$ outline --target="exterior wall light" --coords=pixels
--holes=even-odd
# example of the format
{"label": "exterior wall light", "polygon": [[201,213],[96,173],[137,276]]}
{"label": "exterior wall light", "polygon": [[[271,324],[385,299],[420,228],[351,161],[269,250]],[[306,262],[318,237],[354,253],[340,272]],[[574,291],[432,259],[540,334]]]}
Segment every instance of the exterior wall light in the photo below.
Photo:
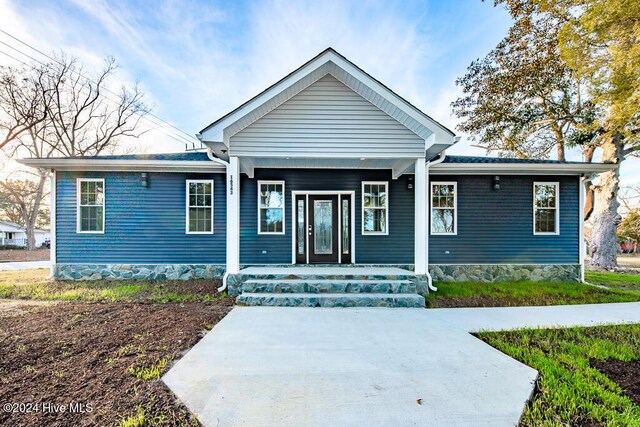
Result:
{"label": "exterior wall light", "polygon": [[407,175],[407,181],[406,186],[407,190],[414,190],[414,176],[412,175]]}
{"label": "exterior wall light", "polygon": [[148,187],[148,175],[146,172],[142,172],[140,176],[141,178],[141,183],[144,188]]}
{"label": "exterior wall light", "polygon": [[493,183],[493,190],[497,191],[498,190],[500,189],[500,177],[498,176],[494,176]]}

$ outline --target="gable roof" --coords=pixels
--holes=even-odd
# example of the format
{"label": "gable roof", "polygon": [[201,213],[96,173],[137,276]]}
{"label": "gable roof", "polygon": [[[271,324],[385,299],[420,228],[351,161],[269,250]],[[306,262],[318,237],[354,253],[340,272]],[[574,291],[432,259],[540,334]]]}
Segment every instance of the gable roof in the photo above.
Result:
{"label": "gable roof", "polygon": [[333,49],[328,48],[282,79],[203,129],[197,136],[205,143],[224,143],[228,148],[230,137],[288,100],[324,76],[330,74],[367,100],[425,140],[430,139],[430,145],[435,143],[449,145],[455,143],[453,132],[423,112]]}

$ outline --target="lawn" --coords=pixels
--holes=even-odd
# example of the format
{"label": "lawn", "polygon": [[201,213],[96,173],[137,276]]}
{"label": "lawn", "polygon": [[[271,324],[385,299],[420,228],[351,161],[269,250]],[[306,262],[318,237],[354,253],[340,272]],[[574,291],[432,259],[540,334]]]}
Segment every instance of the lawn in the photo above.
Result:
{"label": "lawn", "polygon": [[539,371],[536,392],[532,401],[523,414],[520,426],[559,426],[563,425],[580,426],[611,425],[621,426],[640,425],[640,383],[638,379],[640,372],[640,325],[605,326],[582,328],[525,330],[504,332],[482,333],[476,335],[492,346]]}
{"label": "lawn", "polygon": [[[439,291],[430,293],[427,299],[427,306],[431,308],[442,307],[485,307],[508,306],[531,306],[577,304],[607,303],[640,301],[640,286],[632,287],[618,287],[611,289],[605,289],[575,282],[571,283],[555,282],[523,282],[503,282],[489,283],[467,282],[445,282],[435,283]],[[640,284],[640,276],[619,274],[619,276],[630,276]],[[603,277],[602,284],[609,284],[607,279]]]}
{"label": "lawn", "polygon": [[220,286],[220,280],[160,281],[74,281],[65,282],[48,280],[49,271],[44,269],[37,270],[11,271],[0,271],[0,298],[9,299],[55,300],[72,301],[111,302],[208,302],[226,298],[226,293],[217,293],[216,289]]}
{"label": "lawn", "polygon": [[585,280],[590,283],[606,286],[613,289],[625,290],[640,291],[640,275],[636,274],[606,272],[586,271],[585,274]]}

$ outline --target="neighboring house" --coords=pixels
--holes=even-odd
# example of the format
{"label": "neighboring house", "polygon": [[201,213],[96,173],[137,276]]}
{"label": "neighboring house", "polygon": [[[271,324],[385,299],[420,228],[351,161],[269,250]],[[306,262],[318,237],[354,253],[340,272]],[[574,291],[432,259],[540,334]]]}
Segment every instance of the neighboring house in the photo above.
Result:
{"label": "neighboring house", "polygon": [[208,152],[21,160],[26,165],[54,169],[51,227],[54,231],[52,258],[58,278],[138,277],[143,278],[209,277],[223,275],[232,293],[240,292],[241,269],[248,265],[320,265],[396,266],[412,270],[419,280],[499,280],[512,279],[579,280],[582,276],[584,252],[582,233],[582,177],[612,169],[613,165],[444,155],[460,138],[332,49],[326,50],[269,88],[203,129],[198,135]]}
{"label": "neighboring house", "polygon": [[[27,239],[26,228],[16,223],[4,221],[0,221],[0,246],[14,246],[27,247]],[[45,241],[50,239],[51,235],[48,231],[36,229],[34,232],[35,236],[35,241],[36,247],[41,247]]]}

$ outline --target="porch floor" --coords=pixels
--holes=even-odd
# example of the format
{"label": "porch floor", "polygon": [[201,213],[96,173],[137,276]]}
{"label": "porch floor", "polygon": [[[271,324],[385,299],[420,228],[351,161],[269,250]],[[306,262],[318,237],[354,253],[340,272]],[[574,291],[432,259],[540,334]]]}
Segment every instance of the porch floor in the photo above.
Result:
{"label": "porch floor", "polygon": [[289,266],[251,266],[240,270],[238,274],[249,275],[268,275],[287,274],[304,276],[307,275],[333,275],[337,276],[341,275],[384,276],[388,275],[413,276],[414,272],[396,267],[381,267],[349,265],[324,266],[322,265],[305,265],[303,266],[295,265]]}

